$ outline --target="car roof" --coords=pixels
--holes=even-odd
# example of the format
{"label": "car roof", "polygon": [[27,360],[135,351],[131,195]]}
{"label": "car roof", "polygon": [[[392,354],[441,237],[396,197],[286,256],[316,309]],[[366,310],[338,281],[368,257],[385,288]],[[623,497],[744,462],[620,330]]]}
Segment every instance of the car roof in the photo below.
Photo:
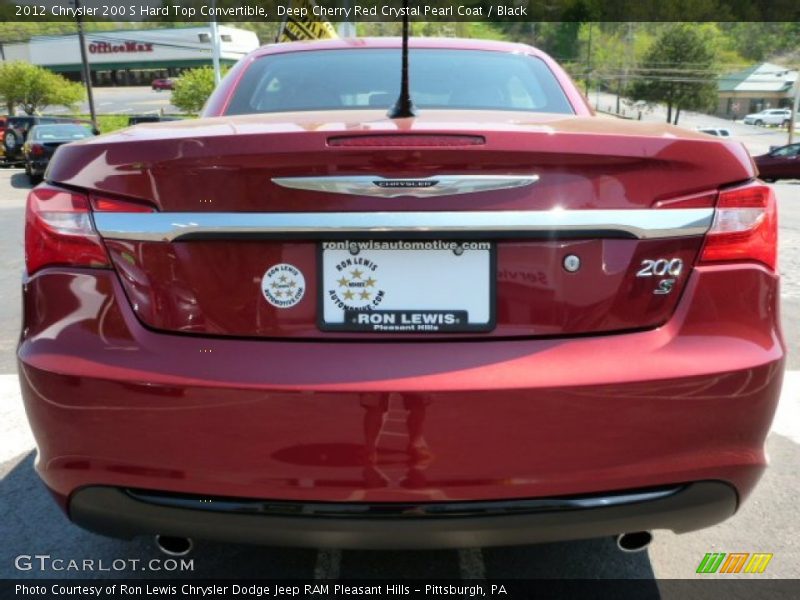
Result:
{"label": "car roof", "polygon": [[8,117],[9,120],[26,121],[40,121],[50,123],[74,123],[76,120],[69,117],[64,117],[45,115],[21,115],[19,116]]}
{"label": "car roof", "polygon": [[[363,38],[346,38],[322,40],[299,41],[266,45],[254,51],[253,55],[257,57],[273,54],[319,50],[330,50],[364,48],[397,49],[402,48],[402,38],[396,37],[367,37]],[[519,43],[490,40],[457,38],[413,37],[409,39],[409,48],[473,50],[531,54],[540,57],[547,56],[534,47]]]}

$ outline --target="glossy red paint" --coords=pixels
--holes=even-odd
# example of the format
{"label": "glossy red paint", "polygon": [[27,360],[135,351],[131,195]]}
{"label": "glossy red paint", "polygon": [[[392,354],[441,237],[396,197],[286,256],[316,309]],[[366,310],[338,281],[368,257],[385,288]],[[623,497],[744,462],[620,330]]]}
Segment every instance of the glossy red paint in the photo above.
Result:
{"label": "glossy red paint", "polygon": [[[706,479],[729,481],[746,497],[766,464],[763,445],[779,395],[784,352],[778,326],[776,277],[761,266],[697,267],[677,311],[664,327],[645,332],[560,339],[475,342],[355,343],[254,341],[160,334],[141,326],[112,271],[49,269],[25,282],[25,333],[19,352],[23,395],[39,448],[38,471],[50,488],[65,496],[83,485],[100,484],[213,495],[296,500],[417,501],[518,498],[607,491]],[[370,437],[369,421],[388,412],[405,421],[397,436]],[[407,427],[418,416],[414,435]]]}
{"label": "glossy red paint", "polygon": [[[51,169],[53,179],[71,186],[145,202],[164,211],[218,212],[223,211],[283,212],[604,209],[651,208],[701,198],[703,206],[713,205],[719,186],[753,177],[752,164],[743,147],[672,127],[617,122],[590,117],[471,111],[432,111],[415,119],[401,131],[480,134],[485,144],[460,147],[331,147],[327,140],[398,131],[398,126],[379,111],[340,112],[258,115],[146,126],[100,138],[101,142],[66,146]],[[316,244],[253,242],[133,243],[113,240],[106,243],[128,295],[142,321],[155,329],[221,335],[308,338],[335,336],[316,329]],[[652,297],[652,282],[633,277],[643,258],[663,256],[682,259],[687,266],[693,265],[702,237],[675,242],[601,241],[498,245],[498,326],[488,337],[578,334],[653,327],[665,322],[673,310],[688,273],[688,267],[672,295]],[[469,172],[475,164],[482,173],[534,172],[541,180],[530,187],[432,199],[408,197],[380,198],[291,190],[272,183],[271,177],[323,174],[365,173],[404,177]],[[286,311],[265,304],[257,288],[267,266],[284,261],[299,265],[310,285],[305,301]],[[601,266],[595,278],[570,278],[560,266],[569,249],[580,248],[584,259]]]}
{"label": "glossy red paint", "polygon": [[[621,208],[647,208],[660,200],[715,190],[720,186],[748,180],[754,176],[752,161],[741,143],[724,142],[672,126],[553,114],[477,111],[430,111],[401,124],[386,118],[382,110],[255,114],[251,115],[147,124],[64,146],[50,169],[50,179],[67,185],[152,203],[163,211],[280,211],[473,210]],[[443,173],[537,173],[542,178],[535,186],[428,200],[410,197],[378,198],[316,193],[285,189],[271,182],[271,177],[350,174],[362,173],[401,177],[420,177]],[[345,134],[359,135],[418,133],[481,135],[487,143],[460,148],[330,147],[328,140]]]}
{"label": "glossy red paint", "polygon": [[[697,260],[710,238],[501,240],[497,242],[497,328],[490,333],[434,336],[322,333],[316,327],[317,243],[301,240],[101,241],[111,265],[43,264],[24,280],[24,322],[18,353],[22,393],[39,450],[37,470],[49,488],[66,503],[79,487],[100,485],[202,495],[297,501],[418,502],[518,499],[631,490],[707,480],[727,481],[743,499],[753,488],[766,464],[763,445],[779,397],[785,353],[779,325],[778,281],[768,247],[775,221],[744,212],[728,213],[724,225],[754,219],[764,227],[726,243],[711,265]],[[491,42],[420,39],[413,45],[530,53],[544,60],[564,87],[576,116],[482,111],[428,111],[415,118],[391,121],[379,110],[236,116],[142,125],[61,148],[47,175],[54,190],[62,186],[78,197],[80,211],[238,212],[651,209],[654,216],[692,207],[711,208],[755,177],[752,162],[742,146],[677,128],[594,118],[580,93],[553,60],[526,46]],[[436,174],[538,173],[540,181],[531,187],[436,198],[380,198],[307,192],[275,186],[272,176],[359,174],[417,178]],[[239,62],[208,102],[206,116],[223,115],[233,89],[252,60],[274,53],[358,47],[398,47],[398,41],[380,39],[269,46]],[[263,301],[259,284],[266,266],[285,261],[307,273],[307,300],[280,312]],[[644,258],[679,257],[686,264],[671,295],[655,296],[651,280],[634,277]],[[408,135],[481,137],[485,143],[462,146],[330,144],[331,139]],[[563,256],[579,252],[586,268],[579,279],[563,270]],[[768,215],[770,194],[759,207]]]}

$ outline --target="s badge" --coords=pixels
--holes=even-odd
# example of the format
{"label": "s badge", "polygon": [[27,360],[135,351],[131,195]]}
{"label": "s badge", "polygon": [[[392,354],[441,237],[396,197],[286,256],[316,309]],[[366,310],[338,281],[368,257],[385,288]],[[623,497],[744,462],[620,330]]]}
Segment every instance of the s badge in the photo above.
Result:
{"label": "s badge", "polygon": [[672,278],[660,280],[656,289],[652,292],[657,295],[665,295],[671,293],[674,287],[676,279]]}
{"label": "s badge", "polygon": [[289,308],[298,304],[303,298],[306,287],[304,276],[300,270],[288,263],[279,263],[268,268],[261,281],[262,294],[269,304],[278,308]]}

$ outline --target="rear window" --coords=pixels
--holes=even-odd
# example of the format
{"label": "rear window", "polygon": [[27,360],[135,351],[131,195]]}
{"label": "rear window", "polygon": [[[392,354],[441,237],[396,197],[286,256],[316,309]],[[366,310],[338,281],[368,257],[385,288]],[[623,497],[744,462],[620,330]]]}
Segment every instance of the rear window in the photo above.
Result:
{"label": "rear window", "polygon": [[[236,89],[226,112],[230,115],[255,113],[355,109],[387,109],[394,104],[399,93],[401,56],[399,49],[346,49],[348,50],[308,51],[267,56],[256,60],[247,70]],[[485,51],[430,49],[411,49],[409,58],[411,94],[416,107],[428,109],[475,109],[529,111],[573,114],[573,110],[554,75],[539,58],[523,55]]]}
{"label": "rear window", "polygon": [[87,127],[79,125],[72,125],[67,124],[63,125],[40,125],[34,129],[33,134],[34,139],[41,141],[54,140],[64,140],[81,139],[92,136],[92,132]]}
{"label": "rear window", "polygon": [[800,145],[792,145],[790,146],[786,146],[775,150],[770,154],[775,157],[791,157],[800,155]]}

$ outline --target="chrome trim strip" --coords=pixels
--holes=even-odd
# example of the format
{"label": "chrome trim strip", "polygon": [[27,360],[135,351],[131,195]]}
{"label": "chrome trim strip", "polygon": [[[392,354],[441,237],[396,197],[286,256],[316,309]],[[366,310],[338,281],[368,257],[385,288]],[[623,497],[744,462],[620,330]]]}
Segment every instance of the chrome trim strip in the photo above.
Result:
{"label": "chrome trim strip", "polygon": [[539,176],[535,174],[528,175],[440,175],[424,178],[386,178],[375,175],[351,176],[280,177],[272,178],[272,182],[281,187],[309,191],[390,198],[403,196],[424,197],[432,197],[492,191],[528,186],[539,181]]}
{"label": "chrome trim strip", "polygon": [[715,210],[711,208],[673,209],[509,211],[379,212],[255,213],[237,212],[215,213],[142,213],[94,212],[93,216],[97,230],[103,238],[148,241],[171,241],[194,238],[224,238],[240,236],[287,238],[326,239],[345,236],[372,237],[395,237],[404,235],[434,237],[443,236],[468,238],[479,237],[557,237],[561,235],[575,237],[584,234],[592,237],[653,239],[704,235],[711,225]]}

